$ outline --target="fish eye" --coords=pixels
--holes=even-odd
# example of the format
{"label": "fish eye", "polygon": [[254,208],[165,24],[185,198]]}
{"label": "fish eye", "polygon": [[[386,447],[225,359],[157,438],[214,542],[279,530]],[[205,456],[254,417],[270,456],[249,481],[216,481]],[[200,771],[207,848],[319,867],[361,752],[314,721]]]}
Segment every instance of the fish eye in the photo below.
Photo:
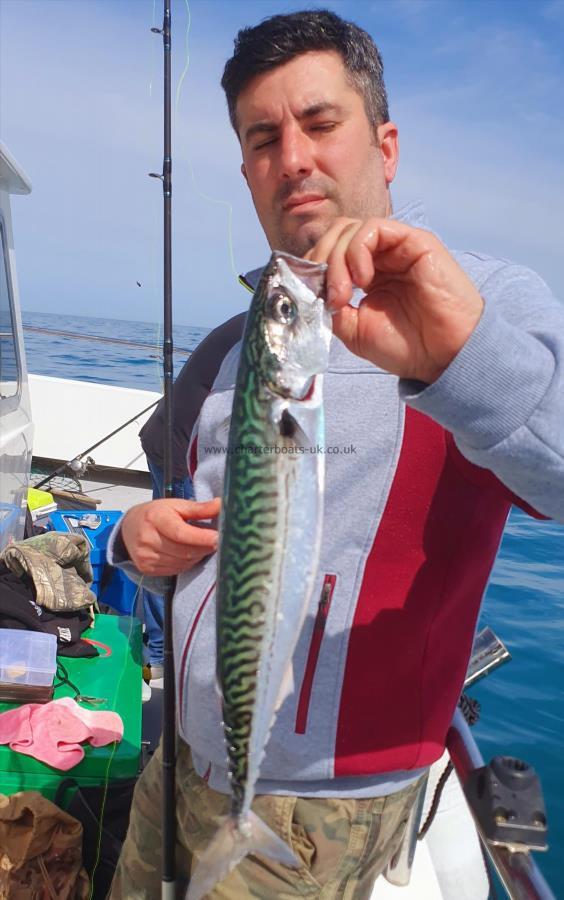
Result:
{"label": "fish eye", "polygon": [[290,324],[295,320],[297,313],[296,303],[284,293],[278,293],[271,299],[270,306],[270,311],[273,318],[278,322],[286,325]]}

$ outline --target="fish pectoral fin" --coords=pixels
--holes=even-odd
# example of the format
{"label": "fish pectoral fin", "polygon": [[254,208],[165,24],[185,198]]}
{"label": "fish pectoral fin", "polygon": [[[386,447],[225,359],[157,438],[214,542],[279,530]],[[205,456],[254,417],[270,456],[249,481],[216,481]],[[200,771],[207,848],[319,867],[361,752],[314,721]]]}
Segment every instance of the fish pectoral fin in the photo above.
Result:
{"label": "fish pectoral fin", "polygon": [[277,699],[274,708],[274,712],[277,713],[287,697],[294,693],[295,684],[293,664],[291,660],[283,677]]}
{"label": "fish pectoral fin", "polygon": [[300,447],[302,448],[309,447],[311,442],[295,418],[286,407],[282,412],[278,423],[279,435],[282,441],[283,445],[290,447]]}
{"label": "fish pectoral fin", "polygon": [[216,438],[220,444],[228,445],[229,431],[230,431],[231,417],[229,416],[220,423],[217,427],[215,431]]}

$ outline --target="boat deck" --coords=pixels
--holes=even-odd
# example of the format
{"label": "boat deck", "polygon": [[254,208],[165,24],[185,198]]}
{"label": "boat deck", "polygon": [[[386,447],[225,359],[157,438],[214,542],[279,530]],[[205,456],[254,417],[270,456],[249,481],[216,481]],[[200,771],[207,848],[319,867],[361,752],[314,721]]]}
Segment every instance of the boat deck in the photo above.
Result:
{"label": "boat deck", "polygon": [[[99,466],[90,467],[85,476],[78,479],[82,490],[73,492],[71,481],[66,480],[61,484],[65,491],[56,497],[60,508],[70,508],[74,497],[78,507],[91,506],[92,510],[100,509],[125,511],[135,504],[145,502],[152,498],[151,482],[149,473]],[[48,473],[53,472],[61,465],[60,461],[44,458],[34,457],[33,469]],[[37,480],[32,476],[32,482]],[[92,502],[87,503],[89,497]]]}

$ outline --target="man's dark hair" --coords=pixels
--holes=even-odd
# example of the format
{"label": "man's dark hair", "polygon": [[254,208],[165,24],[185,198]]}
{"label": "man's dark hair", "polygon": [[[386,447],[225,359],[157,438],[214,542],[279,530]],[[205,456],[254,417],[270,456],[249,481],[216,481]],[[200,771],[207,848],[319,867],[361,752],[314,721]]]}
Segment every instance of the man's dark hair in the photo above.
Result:
{"label": "man's dark hair", "polygon": [[237,133],[236,106],[239,95],[253,77],[283,64],[308,51],[335,51],[341,56],[350,84],[363,98],[368,120],[373,126],[389,121],[388,103],[383,76],[383,64],[381,56],[370,35],[358,26],[327,10],[309,10],[269,17],[256,26],[244,28],[239,31],[234,43],[235,47],[233,55],[226,63],[221,83],[226,95],[231,124]]}

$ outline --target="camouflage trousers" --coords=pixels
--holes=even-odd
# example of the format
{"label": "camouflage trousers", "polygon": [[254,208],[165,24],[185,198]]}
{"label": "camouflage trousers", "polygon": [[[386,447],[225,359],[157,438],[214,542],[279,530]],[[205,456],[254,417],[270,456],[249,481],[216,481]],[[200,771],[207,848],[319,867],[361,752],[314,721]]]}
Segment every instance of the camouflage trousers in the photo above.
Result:
{"label": "camouflage trousers", "polygon": [[[372,799],[332,799],[258,795],[253,802],[253,810],[293,848],[303,864],[299,869],[292,869],[259,856],[248,856],[207,896],[216,900],[290,900],[297,897],[318,898],[325,900],[368,900],[377,876],[382,872],[400,844],[418,788],[416,784],[389,796]],[[161,893],[160,843],[161,783],[161,751],[159,746],[136,785],[129,829],[112,885],[110,900],[159,900]],[[184,900],[192,866],[197,864],[199,853],[205,848],[229,809],[229,797],[212,790],[193,768],[189,747],[180,739],[177,758],[177,899]]]}

